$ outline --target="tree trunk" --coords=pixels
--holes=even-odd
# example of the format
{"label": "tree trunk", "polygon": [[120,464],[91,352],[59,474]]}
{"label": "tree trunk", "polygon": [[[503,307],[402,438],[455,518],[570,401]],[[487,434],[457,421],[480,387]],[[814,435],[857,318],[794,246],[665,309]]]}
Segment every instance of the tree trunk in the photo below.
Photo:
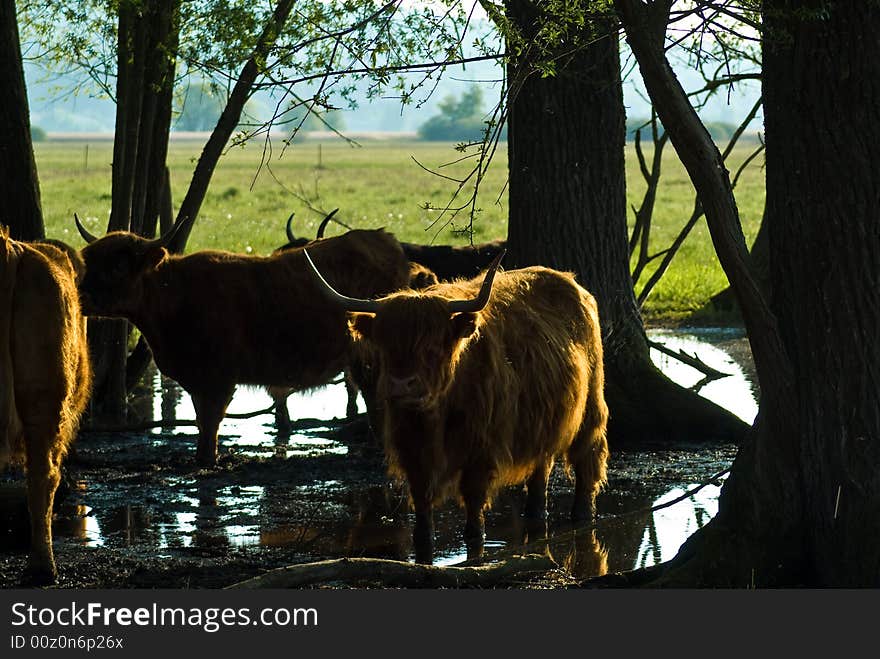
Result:
{"label": "tree trunk", "polygon": [[[751,248],[750,253],[753,269],[757,283],[764,296],[768,298],[772,297],[770,289],[770,255],[769,244],[765,209],[765,214]],[[729,286],[710,298],[709,305],[715,312],[732,313],[740,314],[733,289]]]}
{"label": "tree trunk", "polygon": [[[145,28],[138,14],[138,8],[132,0],[123,0],[118,7],[117,42],[117,56],[116,117],[111,175],[111,211],[107,231],[131,229],[132,210],[135,182],[135,166],[138,148],[138,132],[143,94]],[[125,366],[129,326],[126,320],[95,318],[89,320],[88,337],[94,373],[93,393],[89,411],[92,423],[122,423],[126,417]]]}
{"label": "tree trunk", "polygon": [[[170,123],[180,0],[167,0],[144,6],[129,1],[121,2],[118,11],[117,111],[112,172],[112,202],[108,230],[127,230],[150,236],[154,234],[167,183],[165,171]],[[126,320],[91,319],[89,336],[95,372],[93,404],[90,411],[93,421],[102,424],[122,423],[126,415],[126,397],[136,369],[126,367],[130,326]],[[137,364],[141,374],[148,361],[140,360]]]}
{"label": "tree trunk", "polygon": [[[573,272],[598,301],[605,349],[606,395],[610,410],[609,443],[614,446],[642,443],[647,440],[738,441],[744,433],[747,425],[730,413],[667,379],[651,362],[645,333],[633,292],[627,240],[624,155],[625,121],[615,21],[596,21],[576,38],[584,44],[573,54],[557,59],[555,76],[543,78],[531,68],[534,62],[514,59],[509,66],[510,93],[508,126],[509,182],[508,268],[540,264]],[[541,17],[535,2],[508,2],[508,16],[529,39]]]}
{"label": "tree trunk", "polygon": [[[738,298],[753,346],[762,393],[761,410],[750,441],[739,453],[721,496],[719,513],[703,531],[694,535],[666,568],[659,582],[668,585],[792,586],[833,587],[880,586],[880,396],[880,234],[877,230],[880,183],[874,164],[880,156],[880,131],[873,110],[880,101],[880,7],[873,3],[827,2],[821,11],[805,11],[799,2],[764,0],[763,85],[767,154],[767,225],[773,297],[766,317],[748,279],[724,243],[734,229],[715,203],[707,215],[719,255]],[[672,102],[671,72],[658,65],[663,53],[647,46],[636,2],[618,0],[629,38],[655,105],[683,160],[692,159],[696,171],[688,170],[703,201],[726,195],[721,181],[709,181],[705,148],[685,148],[693,121],[683,106]]]}
{"label": "tree trunk", "polygon": [[37,172],[32,145],[28,102],[20,48],[20,42],[16,11],[16,3],[12,0],[0,0],[0,63],[0,87],[4,92],[4,102],[0,104],[0,197],[4,201],[1,222],[9,227],[12,238],[19,240],[37,240],[45,237]]}

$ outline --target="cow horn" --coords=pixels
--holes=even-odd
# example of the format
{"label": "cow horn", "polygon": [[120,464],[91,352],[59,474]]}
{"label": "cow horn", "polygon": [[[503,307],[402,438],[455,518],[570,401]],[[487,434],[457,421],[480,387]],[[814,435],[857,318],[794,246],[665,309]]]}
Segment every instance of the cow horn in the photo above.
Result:
{"label": "cow horn", "polygon": [[183,226],[183,225],[187,223],[188,217],[183,217],[175,223],[166,233],[155,240],[154,243],[159,246],[164,247],[168,247],[168,246]]}
{"label": "cow horn", "polygon": [[294,217],[295,213],[291,213],[287,221],[286,226],[286,234],[289,242],[292,243],[297,240],[295,236],[292,231],[292,221]]}
{"label": "cow horn", "polygon": [[339,210],[339,208],[336,208],[328,214],[320,224],[316,235],[316,239],[322,239],[324,236],[324,231],[328,223]]}
{"label": "cow horn", "polygon": [[502,249],[489,266],[487,270],[480,290],[477,296],[470,300],[453,300],[448,303],[449,310],[454,313],[469,312],[476,312],[481,310],[485,307],[489,300],[495,275],[502,259],[506,253],[506,249]]}
{"label": "cow horn", "polygon": [[83,238],[87,243],[95,242],[98,238],[86,230],[79,219],[77,214],[74,213],[75,222],[79,232]]}
{"label": "cow horn", "polygon": [[358,312],[371,312],[376,313],[379,309],[379,305],[377,301],[347,297],[337,292],[323,277],[314,264],[307,250],[305,248],[303,251],[307,262],[320,287],[327,298],[331,301],[347,311]]}

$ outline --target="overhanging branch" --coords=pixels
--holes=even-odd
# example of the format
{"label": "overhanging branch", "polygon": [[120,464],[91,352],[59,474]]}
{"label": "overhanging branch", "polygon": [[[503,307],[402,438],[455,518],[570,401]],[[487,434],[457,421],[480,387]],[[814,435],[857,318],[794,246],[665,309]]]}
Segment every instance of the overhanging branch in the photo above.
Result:
{"label": "overhanging branch", "polygon": [[626,32],[628,42],[639,64],[644,82],[656,110],[692,181],[704,208],[711,237],[720,262],[736,294],[748,332],[762,389],[776,394],[775,401],[790,401],[792,379],[790,362],[782,342],[776,319],[763,295],[754,275],[729,177],[722,156],[688,100],[663,51],[663,37],[666,27],[665,18],[656,14],[656,6],[651,5],[653,13],[649,13],[642,2],[635,0],[615,0],[615,5]]}

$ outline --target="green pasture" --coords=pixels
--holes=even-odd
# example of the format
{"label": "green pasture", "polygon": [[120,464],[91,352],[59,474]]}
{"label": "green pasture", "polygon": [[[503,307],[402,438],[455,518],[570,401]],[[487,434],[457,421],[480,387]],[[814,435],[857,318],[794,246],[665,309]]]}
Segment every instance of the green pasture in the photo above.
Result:
{"label": "green pasture", "polygon": [[[221,159],[187,249],[217,248],[265,254],[285,242],[284,223],[293,211],[297,235],[312,236],[323,215],[308,207],[329,211],[338,206],[340,220],[356,228],[386,227],[404,241],[466,244],[467,238],[452,231],[468,222],[465,214],[453,219],[423,208],[426,202],[438,207],[448,204],[458,184],[424,170],[415,161],[452,179],[465,174],[473,165],[471,159],[464,159],[451,145],[414,142],[363,140],[357,148],[338,141],[305,141],[286,147],[279,142],[231,148]],[[72,223],[74,211],[96,235],[104,231],[110,210],[110,178],[112,142],[97,140],[88,142],[39,142],[35,146],[47,235],[81,247],[82,242]],[[679,319],[697,309],[728,284],[714,253],[704,220],[700,221],[644,307],[646,319],[656,321]],[[652,251],[665,250],[692,212],[694,196],[690,182],[671,148],[667,148],[653,222]],[[478,242],[506,236],[507,209],[506,180],[506,152],[501,149],[482,183],[474,239]],[[759,226],[764,200],[762,157],[756,159],[741,177],[736,192],[747,241],[751,242]],[[203,142],[174,139],[169,155],[175,211],[185,193]],[[633,150],[627,152],[627,185],[630,205],[640,205],[645,186]],[[753,147],[741,147],[732,154],[728,167],[733,173]],[[345,229],[331,224],[328,235]],[[463,189],[460,204],[466,200],[471,190]]]}

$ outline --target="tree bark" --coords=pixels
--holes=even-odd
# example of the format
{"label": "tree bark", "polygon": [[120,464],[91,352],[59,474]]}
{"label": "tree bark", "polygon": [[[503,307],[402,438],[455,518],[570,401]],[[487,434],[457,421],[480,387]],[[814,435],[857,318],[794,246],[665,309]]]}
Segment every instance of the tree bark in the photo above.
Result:
{"label": "tree bark", "polygon": [[[509,65],[510,94],[508,106],[509,211],[507,268],[539,264],[574,272],[581,284],[596,297],[600,310],[606,366],[606,399],[610,407],[609,442],[612,446],[639,444],[649,440],[739,441],[747,425],[727,411],[668,380],[651,362],[645,332],[634,296],[629,266],[624,156],[625,124],[616,23],[613,18],[595,22],[575,37],[580,47],[556,60],[556,75],[542,78],[528,59],[513,59]],[[533,2],[508,2],[507,15],[529,40],[541,19],[539,6]]]}
{"label": "tree bark", "polygon": [[9,226],[11,238],[24,241],[41,239],[45,237],[40,195],[39,183],[32,145],[28,102],[24,75],[16,10],[16,3],[12,0],[0,0],[0,63],[0,87],[4,92],[4,102],[0,104],[0,179],[0,196],[3,200],[3,209],[0,223]]}
{"label": "tree bark", "polygon": [[[129,230],[148,237],[154,234],[167,182],[165,172],[170,123],[176,51],[178,40],[180,0],[167,0],[144,5],[126,0],[118,8],[117,108],[112,171],[112,202],[108,230]],[[126,367],[131,326],[124,320],[91,319],[89,337],[95,373],[93,402],[90,413],[95,423],[122,423],[126,416],[126,400],[134,369]]]}
{"label": "tree bark", "polygon": [[713,153],[700,138],[700,128],[646,24],[642,4],[628,0],[616,1],[651,98],[705,204],[715,246],[742,308],[753,349],[762,392],[761,409],[749,442],[740,450],[721,495],[718,515],[700,532],[691,537],[655,583],[663,585],[880,587],[880,386],[880,234],[877,230],[880,181],[874,165],[880,155],[880,131],[872,109],[880,102],[880,7],[874,3],[827,2],[819,12],[785,0],[764,0],[763,87],[767,153],[767,222],[772,297],[768,305],[748,273],[733,200]]}
{"label": "tree bark", "polygon": [[[140,117],[143,94],[145,31],[136,3],[131,0],[123,0],[118,7],[117,40],[117,56],[116,117],[111,175],[111,210],[107,231],[129,230],[131,226]],[[88,414],[94,423],[123,422],[126,416],[125,366],[129,328],[127,320],[95,318],[89,320],[88,337],[94,373],[93,393]]]}
{"label": "tree bark", "polygon": [[[765,218],[762,217],[762,221],[751,248],[750,253],[752,268],[758,285],[764,296],[769,299],[773,296],[770,288],[770,257],[768,233],[766,226]],[[729,286],[710,298],[709,304],[711,309],[717,312],[728,312],[740,313],[736,302],[736,298],[733,289]]]}

